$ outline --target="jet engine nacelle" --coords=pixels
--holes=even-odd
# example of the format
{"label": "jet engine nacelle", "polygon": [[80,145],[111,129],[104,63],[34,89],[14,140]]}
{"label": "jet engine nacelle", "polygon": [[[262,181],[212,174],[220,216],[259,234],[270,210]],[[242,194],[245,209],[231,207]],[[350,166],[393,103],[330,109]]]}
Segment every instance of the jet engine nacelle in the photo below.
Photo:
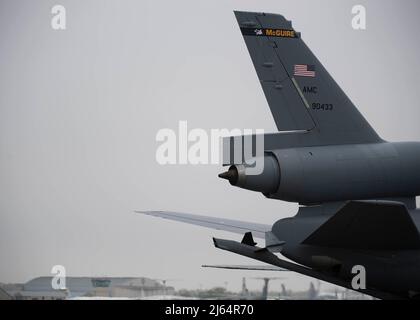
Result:
{"label": "jet engine nacelle", "polygon": [[262,173],[258,175],[249,174],[251,168],[245,164],[231,166],[228,171],[218,176],[229,180],[232,185],[246,189],[261,192],[268,198],[277,199],[309,205],[326,202],[341,201],[352,199],[375,199],[393,197],[412,197],[420,194],[420,143],[385,143],[310,147],[273,150],[265,153]]}

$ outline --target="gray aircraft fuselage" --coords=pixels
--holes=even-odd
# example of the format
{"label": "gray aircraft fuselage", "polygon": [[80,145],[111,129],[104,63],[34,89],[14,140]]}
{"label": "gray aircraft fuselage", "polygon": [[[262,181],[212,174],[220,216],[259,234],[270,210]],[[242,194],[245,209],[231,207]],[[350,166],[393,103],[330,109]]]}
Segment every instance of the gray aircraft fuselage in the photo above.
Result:
{"label": "gray aircraft fuselage", "polygon": [[[414,297],[420,290],[420,250],[373,250],[330,248],[302,244],[302,241],[306,238],[316,229],[330,217],[327,215],[313,216],[297,217],[280,220],[274,224],[273,229],[274,234],[282,237],[286,243],[280,253],[286,257],[300,264],[319,270],[321,270],[346,281],[351,281],[351,269],[356,265],[362,265],[366,270],[366,280],[367,286],[404,297]],[[417,209],[408,211],[413,219],[418,230],[420,230],[420,210]],[[334,270],[334,265],[340,261],[340,269]]]}
{"label": "gray aircraft fuselage", "polygon": [[[304,240],[334,215],[339,204],[349,199],[361,200],[370,199],[385,199],[397,200],[399,196],[407,207],[419,233],[420,227],[420,210],[415,207],[415,196],[420,194],[420,142],[402,142],[396,143],[383,142],[379,143],[319,146],[298,148],[290,148],[266,151],[263,174],[257,175],[247,175],[246,165],[232,165],[229,170],[231,174],[228,178],[231,184],[250,190],[263,192],[266,197],[308,205],[308,213],[298,213],[295,217],[279,220],[273,225],[272,232],[277,238],[285,242],[280,253],[295,262],[321,271],[346,281],[351,281],[351,270],[356,264],[365,267],[369,286],[400,296],[416,295],[420,290],[420,253],[419,249],[403,250],[375,250],[360,248],[335,248],[303,244]],[[318,207],[330,207],[336,209],[312,210]],[[380,220],[374,223],[382,224]]]}

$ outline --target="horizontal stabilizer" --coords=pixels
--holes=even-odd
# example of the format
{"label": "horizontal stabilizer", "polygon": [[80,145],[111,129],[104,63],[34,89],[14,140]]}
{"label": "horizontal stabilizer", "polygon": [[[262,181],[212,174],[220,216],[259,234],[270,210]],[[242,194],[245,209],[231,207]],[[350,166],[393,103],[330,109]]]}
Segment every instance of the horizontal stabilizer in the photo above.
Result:
{"label": "horizontal stabilizer", "polygon": [[241,270],[260,271],[289,271],[289,270],[273,266],[252,265],[246,266],[248,265],[202,265],[202,267],[207,268],[225,269],[236,270]]}
{"label": "horizontal stabilizer", "polygon": [[136,211],[136,212],[152,216],[159,217],[166,219],[173,220],[209,228],[213,229],[222,230],[235,233],[244,234],[248,232],[252,232],[252,235],[257,238],[265,239],[265,233],[271,230],[271,226],[267,225],[249,222],[219,218],[212,217],[206,216],[183,213],[164,211]]}
{"label": "horizontal stabilizer", "polygon": [[420,237],[417,229],[406,207],[403,203],[390,201],[350,201],[345,205],[333,216],[306,239],[303,242],[303,244],[327,247],[368,250],[397,250],[420,249]]}
{"label": "horizontal stabilizer", "polygon": [[[257,260],[280,268],[292,271],[311,277],[353,290],[351,283],[340,279],[331,275],[294,263],[281,259],[269,251],[257,247],[251,246],[234,241],[233,240],[219,239],[214,238],[213,240],[215,247],[224,250]],[[399,296],[367,288],[368,289],[360,290],[360,292],[382,299],[401,299]]]}

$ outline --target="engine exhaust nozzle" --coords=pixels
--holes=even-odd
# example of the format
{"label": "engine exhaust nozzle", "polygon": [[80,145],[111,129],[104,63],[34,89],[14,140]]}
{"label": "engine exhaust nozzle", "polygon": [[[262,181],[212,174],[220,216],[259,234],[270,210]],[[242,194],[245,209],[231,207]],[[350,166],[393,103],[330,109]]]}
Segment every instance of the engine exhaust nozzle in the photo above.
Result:
{"label": "engine exhaust nozzle", "polygon": [[230,184],[235,185],[237,184],[238,178],[238,171],[236,167],[237,166],[231,166],[228,171],[222,173],[218,175],[218,177],[224,179],[228,180]]}
{"label": "engine exhaust nozzle", "polygon": [[228,180],[231,185],[242,188],[254,191],[261,192],[265,194],[270,194],[276,191],[279,185],[280,179],[280,171],[278,163],[275,157],[271,155],[266,155],[263,159],[259,158],[254,160],[263,161],[264,165],[262,172],[258,174],[254,174],[251,167],[245,164],[233,165],[229,167],[228,171],[222,173],[218,175],[220,178]]}

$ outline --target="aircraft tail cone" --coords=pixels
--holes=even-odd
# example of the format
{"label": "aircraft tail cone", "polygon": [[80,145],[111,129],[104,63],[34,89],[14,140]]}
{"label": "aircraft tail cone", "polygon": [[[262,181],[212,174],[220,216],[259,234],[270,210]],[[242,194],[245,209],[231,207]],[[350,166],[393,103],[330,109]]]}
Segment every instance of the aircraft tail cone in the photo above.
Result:
{"label": "aircraft tail cone", "polygon": [[229,171],[225,171],[227,172],[224,172],[218,175],[218,177],[224,179],[229,180],[230,175]]}
{"label": "aircraft tail cone", "polygon": [[220,178],[225,179],[229,181],[232,185],[235,185],[237,183],[238,177],[238,172],[235,166],[231,166],[228,171],[222,173],[217,176]]}

